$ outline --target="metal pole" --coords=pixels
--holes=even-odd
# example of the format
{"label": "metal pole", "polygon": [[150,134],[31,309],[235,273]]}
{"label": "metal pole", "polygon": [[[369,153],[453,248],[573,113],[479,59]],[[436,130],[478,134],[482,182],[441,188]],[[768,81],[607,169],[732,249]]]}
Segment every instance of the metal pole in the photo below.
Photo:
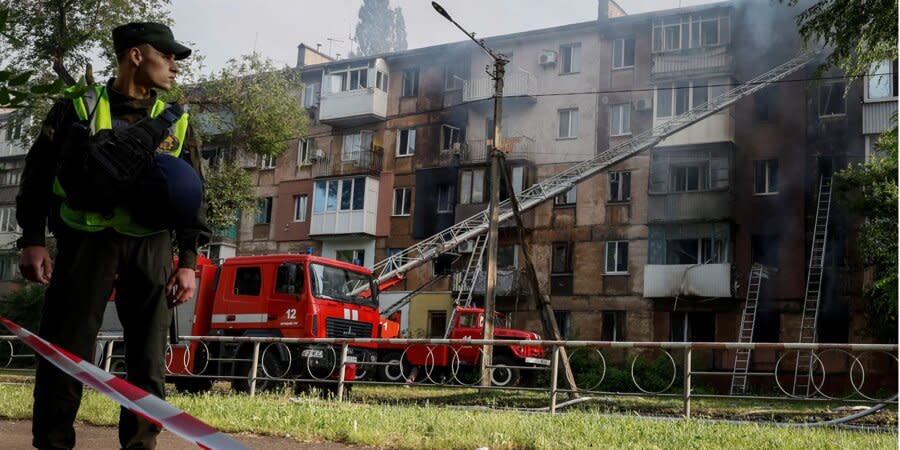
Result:
{"label": "metal pole", "polygon": [[550,398],[550,414],[555,416],[557,399],[558,379],[559,358],[560,350],[560,346],[554,345],[552,349],[551,372],[551,383],[550,387],[551,391]]}
{"label": "metal pole", "polygon": [[[503,82],[506,60],[501,58],[494,58],[494,80],[495,84],[494,101],[494,130],[493,143],[491,147],[489,225],[487,247],[488,256],[485,295],[485,320],[483,334],[483,339],[491,341],[494,337],[493,321],[495,314],[495,291],[497,271],[498,225],[499,218],[500,152],[502,145],[502,102]],[[483,346],[482,371],[482,386],[490,386],[491,380],[489,368],[492,364],[492,345],[488,344]]]}
{"label": "metal pole", "polygon": [[340,359],[339,377],[337,391],[337,399],[339,402],[344,400],[343,399],[345,387],[346,365],[346,360],[348,353],[348,343],[343,343],[341,348]]}
{"label": "metal pole", "polygon": [[257,377],[259,358],[259,352],[260,342],[254,342],[252,357],[251,363],[250,396],[255,396]]}
{"label": "metal pole", "polygon": [[111,365],[112,353],[113,355],[114,338],[107,341],[104,353],[105,353],[104,360],[104,370],[108,372],[110,371]]}
{"label": "metal pole", "polygon": [[690,397],[691,389],[691,375],[692,371],[691,366],[691,360],[692,348],[689,346],[685,347],[684,360],[684,382],[683,391],[684,413],[684,418],[689,419],[691,415],[691,401]]}

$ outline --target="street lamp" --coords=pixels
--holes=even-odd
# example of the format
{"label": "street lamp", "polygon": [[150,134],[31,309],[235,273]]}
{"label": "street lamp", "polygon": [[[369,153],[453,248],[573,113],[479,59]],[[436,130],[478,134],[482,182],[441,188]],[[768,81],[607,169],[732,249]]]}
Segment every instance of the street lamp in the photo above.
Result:
{"label": "street lamp", "polygon": [[[475,39],[475,33],[469,33],[455,21],[451,17],[447,11],[436,2],[432,1],[432,5],[436,12],[452,23],[477,44],[493,61],[493,72],[491,76],[494,81],[494,123],[493,142],[491,146],[489,224],[487,246],[488,257],[485,293],[485,298],[483,339],[492,341],[494,334],[495,299],[495,290],[497,274],[497,261],[500,175],[499,171],[502,143],[501,131],[503,78],[505,73],[505,66],[509,61],[501,55],[496,54],[486,46],[483,39]],[[482,386],[490,386],[491,380],[489,368],[492,364],[492,345],[487,344],[482,347],[481,372]]]}

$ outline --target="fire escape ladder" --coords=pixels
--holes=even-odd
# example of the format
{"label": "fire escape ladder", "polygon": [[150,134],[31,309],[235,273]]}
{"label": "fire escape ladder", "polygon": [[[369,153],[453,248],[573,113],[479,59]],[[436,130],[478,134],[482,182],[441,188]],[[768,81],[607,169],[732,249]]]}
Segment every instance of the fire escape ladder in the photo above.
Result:
{"label": "fire escape ladder", "polygon": [[[572,188],[575,184],[592,176],[614,164],[653,147],[664,139],[681,130],[734,104],[739,100],[789,75],[812,61],[819,52],[805,51],[786,62],[688,111],[635,136],[630,140],[601,152],[591,159],[576,164],[569,168],[522,191],[517,195],[520,211],[524,212]],[[485,233],[489,226],[489,215],[486,209],[377,263],[373,268],[379,284],[400,274],[405,273],[455,248],[463,242]],[[500,203],[499,218],[501,222],[513,217],[510,200]]]}
{"label": "fire escape ladder", "polygon": [[[755,321],[760,294],[762,280],[768,277],[768,268],[759,263],[754,263],[750,271],[745,306],[742,316],[739,332],[738,343],[751,343],[755,326]],[[745,394],[750,363],[751,349],[739,349],[736,351],[730,395]]]}
{"label": "fire escape ladder", "polygon": [[[831,204],[832,185],[830,176],[822,176],[820,180],[810,256],[805,296],[803,302],[803,308],[799,343],[813,343],[817,342],[816,330],[819,305],[821,295],[822,279],[827,240],[827,234]],[[793,395],[806,396],[810,395],[810,388],[813,381],[812,351],[805,351],[799,350],[796,360],[794,378]]]}

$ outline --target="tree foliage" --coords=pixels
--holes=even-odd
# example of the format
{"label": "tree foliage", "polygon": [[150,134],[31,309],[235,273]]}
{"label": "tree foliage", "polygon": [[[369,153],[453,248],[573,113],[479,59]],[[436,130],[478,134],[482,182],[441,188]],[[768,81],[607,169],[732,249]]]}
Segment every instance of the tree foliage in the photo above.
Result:
{"label": "tree foliage", "polygon": [[209,171],[206,175],[205,184],[208,209],[207,220],[211,229],[218,230],[224,230],[232,226],[237,219],[237,212],[254,207],[255,195],[248,172],[232,161],[221,164]]}
{"label": "tree foliage", "polygon": [[355,30],[355,39],[357,43],[359,55],[364,56],[404,50],[407,50],[405,23],[400,6],[391,10],[388,0],[364,0],[360,8],[358,14],[359,21]]}
{"label": "tree foliage", "polygon": [[0,8],[7,8],[15,14],[16,19],[10,28],[17,39],[11,43],[12,62],[19,66],[32,68],[40,73],[51,71],[68,85],[75,84],[76,80],[71,69],[84,67],[90,60],[90,55],[99,53],[105,56],[110,70],[115,65],[111,34],[112,29],[119,25],[135,21],[152,21],[169,23],[169,0],[0,0]]}
{"label": "tree foliage", "polygon": [[[819,67],[819,74],[831,67],[838,67],[853,79],[865,74],[877,62],[897,59],[898,31],[898,0],[819,0],[796,17],[800,32],[808,45],[820,44],[832,51],[823,65]],[[795,5],[801,0],[787,0],[790,5]]]}
{"label": "tree foliage", "polygon": [[270,60],[253,53],[229,62],[228,66],[213,77],[202,79],[194,86],[185,90],[185,102],[190,105],[196,129],[208,141],[215,141],[227,149],[222,162],[208,172],[206,181],[209,223],[213,229],[224,230],[234,224],[239,210],[247,210],[254,207],[255,194],[249,175],[235,164],[237,154],[278,156],[286,150],[290,141],[305,133],[308,117],[301,105],[302,82],[298,71],[284,67],[278,70]]}
{"label": "tree foliage", "polygon": [[864,164],[851,166],[837,174],[840,199],[850,210],[863,216],[862,223],[858,231],[857,241],[862,265],[872,271],[873,282],[865,288],[864,294],[868,305],[869,333],[876,338],[893,341],[897,336],[898,304],[898,143],[897,127],[881,136],[876,144],[876,155]]}

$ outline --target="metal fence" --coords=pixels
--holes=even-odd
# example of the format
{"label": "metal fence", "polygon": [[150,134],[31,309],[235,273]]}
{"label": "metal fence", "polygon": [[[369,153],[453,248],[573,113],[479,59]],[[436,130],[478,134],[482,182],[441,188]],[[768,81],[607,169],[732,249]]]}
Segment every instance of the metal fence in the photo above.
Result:
{"label": "metal fence", "polygon": [[[538,346],[544,349],[545,358],[524,358],[516,362],[496,363],[489,368],[492,382],[508,380],[511,373],[529,374],[542,380],[530,386],[495,386],[482,388],[545,392],[548,396],[549,412],[556,413],[559,394],[619,396],[631,395],[681,398],[684,418],[691,417],[691,401],[700,398],[728,398],[807,401],[835,401],[860,404],[897,403],[898,345],[891,344],[715,343],[497,340],[455,339],[303,339],[256,337],[207,337],[184,336],[166,350],[167,373],[182,380],[229,380],[241,383],[241,390],[250,394],[291,383],[327,386],[342,400],[349,386],[357,384],[462,387],[482,386],[480,372],[461,355],[467,352],[480,352],[483,344],[495,345],[495,351]],[[709,360],[728,360],[721,355],[740,349],[776,354],[772,369],[752,371],[746,375],[758,381],[757,386],[770,387],[768,395],[762,391],[740,395],[694,392],[699,379],[729,383],[734,373],[730,370],[711,370]],[[34,355],[13,336],[0,336],[0,367],[7,371],[32,371]],[[105,370],[120,374],[124,371],[121,337],[100,335],[96,348],[94,362]],[[793,394],[789,386],[794,373],[793,366],[797,352],[810,352],[813,361],[811,390],[804,395]],[[403,345],[402,354],[387,361],[365,360],[353,355],[362,347],[379,344]],[[601,390],[608,370],[626,371],[631,381],[630,389]],[[210,347],[218,345],[244,345],[247,351],[230,358],[217,357]],[[240,376],[224,376],[215,373],[213,368],[223,362],[247,368]],[[425,364],[413,368],[403,361],[411,350],[425,355]],[[568,386],[561,362],[564,353],[573,367],[575,386]],[[379,372],[393,374],[390,381],[372,379]],[[443,355],[448,365],[440,365],[436,355]],[[623,369],[614,369],[617,362]]]}

